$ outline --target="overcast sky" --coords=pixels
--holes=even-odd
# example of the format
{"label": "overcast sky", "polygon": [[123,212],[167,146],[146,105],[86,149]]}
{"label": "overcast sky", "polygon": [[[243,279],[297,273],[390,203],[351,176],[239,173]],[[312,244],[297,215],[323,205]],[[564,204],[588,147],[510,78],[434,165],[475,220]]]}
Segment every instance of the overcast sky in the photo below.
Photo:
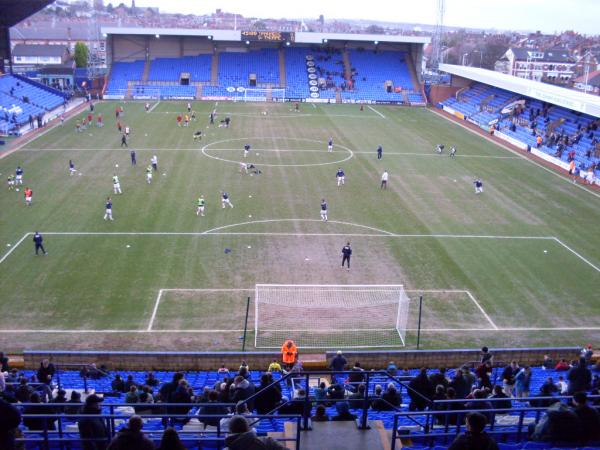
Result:
{"label": "overcast sky", "polygon": [[[370,0],[366,1],[314,0],[278,0],[136,0],[136,6],[158,6],[162,11],[185,13],[204,14],[214,12],[218,7],[224,11],[238,13],[248,17],[275,18],[317,18],[320,14],[324,14],[326,20],[337,19],[358,19],[433,24],[436,19],[437,0]],[[455,26],[492,29],[539,30],[548,33],[573,29],[583,34],[600,34],[600,0],[446,0],[445,17],[445,24]],[[113,4],[117,4],[122,0],[113,0]],[[130,0],[123,0],[126,4],[130,5]]]}

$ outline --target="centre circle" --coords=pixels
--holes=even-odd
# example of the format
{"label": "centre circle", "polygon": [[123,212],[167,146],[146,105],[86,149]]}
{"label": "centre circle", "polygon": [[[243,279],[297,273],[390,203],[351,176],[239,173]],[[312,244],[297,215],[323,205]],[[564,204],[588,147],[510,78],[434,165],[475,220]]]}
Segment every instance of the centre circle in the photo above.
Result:
{"label": "centre circle", "polygon": [[[201,149],[202,154],[212,159],[225,162],[238,164],[245,161],[227,159],[212,155],[206,152],[211,150],[210,146],[218,144],[237,141],[248,141],[254,139],[281,139],[301,141],[322,144],[326,146],[328,142],[305,138],[280,138],[266,137],[245,138],[235,138],[222,140],[213,142],[206,145]],[[339,164],[350,160],[354,155],[353,151],[350,148],[336,143],[336,147],[340,148],[348,152],[348,154],[345,158],[338,160],[329,162],[300,164],[282,164],[256,163],[263,167],[306,167]],[[295,151],[291,149],[286,151],[291,152]],[[327,153],[327,150],[323,150],[323,153]],[[240,152],[242,152],[243,148],[240,148]],[[212,150],[219,151],[216,148]]]}

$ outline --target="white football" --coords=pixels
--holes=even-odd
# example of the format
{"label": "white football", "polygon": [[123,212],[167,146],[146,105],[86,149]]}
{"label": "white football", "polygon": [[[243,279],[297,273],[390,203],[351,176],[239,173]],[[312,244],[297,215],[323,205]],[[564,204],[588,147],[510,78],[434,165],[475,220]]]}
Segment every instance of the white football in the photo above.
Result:
{"label": "white football", "polygon": [[18,188],[16,188],[16,192],[19,192],[21,190]]}
{"label": "white football", "polygon": [[117,164],[115,164],[115,167],[117,168],[120,166]]}

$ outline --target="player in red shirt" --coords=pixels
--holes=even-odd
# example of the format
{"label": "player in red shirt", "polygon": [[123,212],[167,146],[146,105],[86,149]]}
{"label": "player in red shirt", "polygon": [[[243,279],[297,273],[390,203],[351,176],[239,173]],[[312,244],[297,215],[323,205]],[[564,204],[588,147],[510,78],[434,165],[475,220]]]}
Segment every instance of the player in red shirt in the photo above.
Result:
{"label": "player in red shirt", "polygon": [[120,110],[118,105],[115,109],[115,116],[118,120],[119,116]]}
{"label": "player in red shirt", "polygon": [[88,123],[92,124],[93,119],[93,115],[91,114],[92,113],[88,114],[87,121],[88,119]]}
{"label": "player in red shirt", "polygon": [[100,113],[97,118],[97,127],[101,128],[102,127],[103,127],[102,115]]}
{"label": "player in red shirt", "polygon": [[117,121],[117,127],[119,132],[121,133],[122,131],[122,126],[120,122],[121,121]]}
{"label": "player in red shirt", "polygon": [[25,197],[26,205],[29,206],[32,204],[32,190],[29,188],[27,186],[24,192]]}
{"label": "player in red shirt", "polygon": [[179,115],[177,117],[177,123],[178,127],[181,127],[182,117],[183,116]]}

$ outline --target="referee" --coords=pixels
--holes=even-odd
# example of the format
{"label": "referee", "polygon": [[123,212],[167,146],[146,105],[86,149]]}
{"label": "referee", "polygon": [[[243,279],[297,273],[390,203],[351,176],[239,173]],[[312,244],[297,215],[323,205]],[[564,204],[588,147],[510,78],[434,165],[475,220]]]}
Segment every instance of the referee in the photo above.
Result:
{"label": "referee", "polygon": [[39,254],[39,250],[41,249],[44,255],[48,255],[44,248],[43,243],[43,238],[41,234],[37,231],[36,231],[33,238],[33,241],[35,245],[35,254],[37,255]]}
{"label": "referee", "polygon": [[343,268],[345,263],[347,263],[347,269],[349,272],[350,268],[350,259],[352,254],[352,250],[350,244],[350,242],[346,242],[348,243],[342,248],[342,265],[341,267]]}

